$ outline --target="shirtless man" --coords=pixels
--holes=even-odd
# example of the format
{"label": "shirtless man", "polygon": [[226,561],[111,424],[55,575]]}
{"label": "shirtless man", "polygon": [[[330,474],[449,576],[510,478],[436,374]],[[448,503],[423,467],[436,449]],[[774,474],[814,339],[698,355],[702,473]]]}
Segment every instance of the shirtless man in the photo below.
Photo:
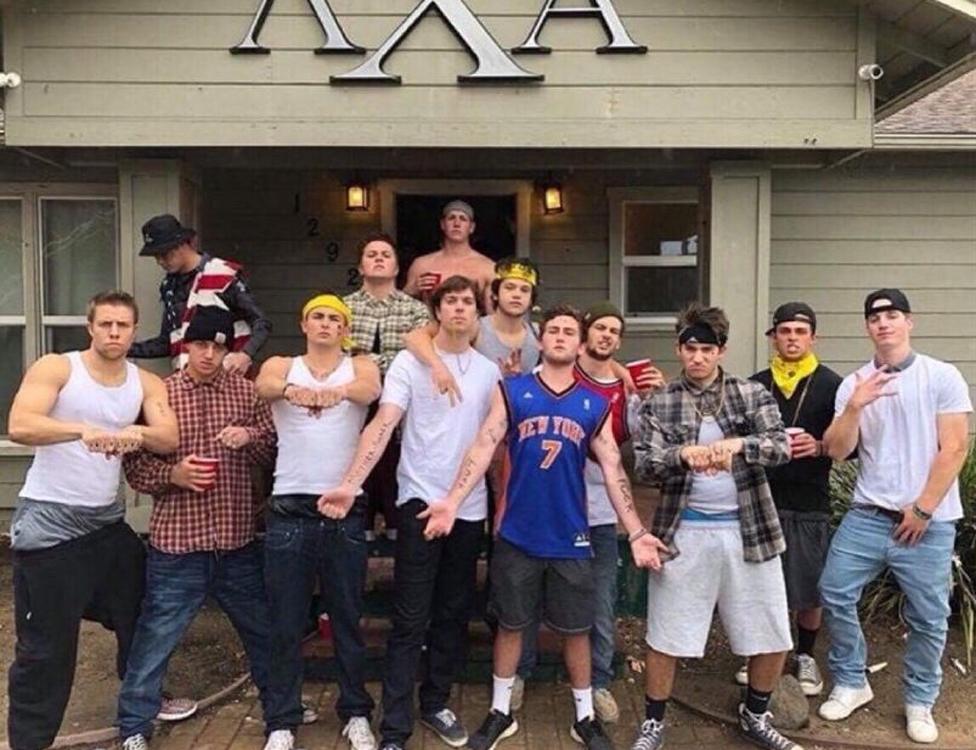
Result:
{"label": "shirtless man", "polygon": [[9,671],[8,743],[13,750],[31,750],[50,746],[60,728],[74,678],[80,622],[86,615],[113,630],[118,644],[117,667],[120,678],[124,672],[144,589],[144,545],[124,521],[125,505],[119,497],[121,455],[143,448],[156,454],[168,454],[178,447],[178,425],[161,378],[125,361],[137,331],[138,311],[132,296],[123,292],[102,292],[89,301],[87,317],[91,344],[86,350],[44,356],[29,368],[12,405],[9,421],[10,439],[36,449],[11,524],[16,638],[15,660]]}
{"label": "shirtless man", "polygon": [[471,247],[470,239],[476,227],[473,208],[465,201],[453,200],[444,206],[440,223],[442,235],[442,244],[439,250],[417,257],[410,266],[404,288],[406,293],[419,298],[428,296],[441,280],[457,275],[471,279],[477,286],[484,311],[491,312],[494,306],[491,297],[491,284],[495,276],[495,262]]}

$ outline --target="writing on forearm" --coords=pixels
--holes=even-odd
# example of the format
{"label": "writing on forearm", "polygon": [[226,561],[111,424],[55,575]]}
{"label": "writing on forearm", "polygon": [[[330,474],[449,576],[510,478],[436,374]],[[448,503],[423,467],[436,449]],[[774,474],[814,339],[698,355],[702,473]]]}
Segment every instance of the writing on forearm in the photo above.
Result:
{"label": "writing on forearm", "polygon": [[353,465],[346,476],[346,483],[359,486],[379,460],[388,442],[390,436],[397,423],[393,418],[379,422],[371,438],[367,438],[367,442],[361,446]]}

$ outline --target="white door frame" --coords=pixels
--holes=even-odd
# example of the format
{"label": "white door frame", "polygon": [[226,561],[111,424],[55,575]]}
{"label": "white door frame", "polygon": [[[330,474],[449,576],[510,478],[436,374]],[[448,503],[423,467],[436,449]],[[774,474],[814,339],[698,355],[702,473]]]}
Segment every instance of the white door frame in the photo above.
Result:
{"label": "white door frame", "polygon": [[516,199],[516,254],[521,257],[529,257],[531,244],[531,216],[534,187],[532,180],[521,180],[477,179],[473,180],[455,179],[389,179],[378,181],[377,185],[380,201],[381,230],[393,237],[397,237],[396,210],[396,195],[464,195],[497,196],[514,195]]}

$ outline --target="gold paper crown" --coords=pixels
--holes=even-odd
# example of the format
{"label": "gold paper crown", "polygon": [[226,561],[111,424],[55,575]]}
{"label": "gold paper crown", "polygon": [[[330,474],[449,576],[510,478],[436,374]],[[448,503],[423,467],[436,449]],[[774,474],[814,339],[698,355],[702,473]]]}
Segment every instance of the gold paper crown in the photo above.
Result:
{"label": "gold paper crown", "polygon": [[512,263],[501,267],[496,272],[496,277],[501,280],[508,279],[517,279],[525,281],[533,286],[537,286],[538,282],[538,275],[536,271],[528,265],[520,263]]}

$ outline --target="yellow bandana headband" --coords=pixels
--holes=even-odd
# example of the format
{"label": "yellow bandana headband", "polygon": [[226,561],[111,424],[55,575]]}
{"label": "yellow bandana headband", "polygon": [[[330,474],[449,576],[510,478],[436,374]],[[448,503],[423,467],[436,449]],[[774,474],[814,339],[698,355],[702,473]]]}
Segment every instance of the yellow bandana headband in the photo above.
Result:
{"label": "yellow bandana headband", "polygon": [[[341,298],[333,294],[321,294],[312,298],[306,302],[302,309],[302,320],[304,321],[309,313],[314,309],[324,307],[337,311],[344,316],[347,325],[351,327],[352,321],[352,311]],[[341,345],[344,350],[351,350],[354,345],[353,339],[347,336],[343,338]]]}
{"label": "yellow bandana headband", "polygon": [[537,286],[538,282],[538,275],[536,271],[527,265],[519,263],[514,263],[501,267],[496,273],[496,277],[501,280],[510,279],[516,279],[525,281],[533,286]]}

